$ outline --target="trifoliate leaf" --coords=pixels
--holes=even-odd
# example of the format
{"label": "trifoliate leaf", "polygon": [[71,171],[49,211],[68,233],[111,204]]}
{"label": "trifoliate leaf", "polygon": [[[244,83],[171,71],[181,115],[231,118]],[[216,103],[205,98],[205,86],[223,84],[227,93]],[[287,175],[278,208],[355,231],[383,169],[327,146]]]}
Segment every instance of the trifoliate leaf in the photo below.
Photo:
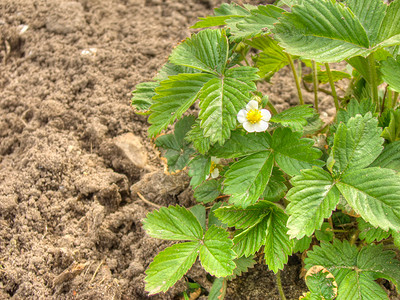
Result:
{"label": "trifoliate leaf", "polygon": [[400,141],[400,111],[399,109],[395,111],[391,110],[390,113],[390,122],[388,126],[389,127],[384,128],[384,129],[381,136],[390,142]]}
{"label": "trifoliate leaf", "polygon": [[[331,73],[333,81],[336,82],[346,78],[348,79],[351,78],[351,75],[345,72],[340,71],[336,70],[331,70]],[[317,78],[318,76],[318,82],[322,84],[328,83],[330,80],[328,75],[326,71],[318,71]],[[311,74],[303,77],[303,80],[306,82],[311,83],[313,82],[313,78]]]}
{"label": "trifoliate leaf", "polygon": [[190,157],[195,151],[190,145],[191,144],[184,140],[186,134],[194,123],[194,116],[189,116],[183,118],[176,123],[174,133],[170,134],[163,135],[157,138],[155,142],[156,146],[164,150],[163,156],[167,159],[168,171],[173,172],[178,170],[182,170],[188,164]]}
{"label": "trifoliate leaf", "polygon": [[230,199],[230,203],[233,203],[238,206],[246,207],[256,202],[260,198],[264,191],[271,175],[274,163],[274,156],[270,151],[266,150],[250,155],[241,159],[237,162],[231,165],[229,169],[225,174],[224,189],[224,194],[231,195]]}
{"label": "trifoliate leaf", "polygon": [[247,272],[249,268],[253,268],[253,267],[256,263],[253,256],[247,257],[243,256],[234,260],[236,267],[233,272],[233,274],[227,277],[226,276],[226,280],[232,280],[236,278],[237,276],[241,276],[243,272],[244,273]]}
{"label": "trifoliate leaf", "polygon": [[214,276],[219,277],[225,277],[233,274],[233,270],[237,267],[233,261],[235,254],[232,249],[233,243],[228,237],[230,234],[223,229],[214,225],[212,225],[205,234],[204,238],[203,243],[200,247],[199,257],[202,265],[207,272]]}
{"label": "trifoliate leaf", "polygon": [[324,222],[322,225],[320,230],[316,230],[315,233],[315,237],[320,241],[332,241],[334,235],[332,231],[330,230],[331,228],[329,224],[330,223]]}
{"label": "trifoliate leaf", "polygon": [[200,126],[200,120],[196,120],[195,124],[193,125],[191,130],[186,134],[186,140],[193,143],[194,148],[202,154],[204,154],[209,151],[211,145],[209,136],[208,138],[204,138],[203,130]]}
{"label": "trifoliate leaf", "polygon": [[320,246],[314,246],[313,250],[307,252],[308,256],[305,260],[306,265],[305,268],[308,269],[315,265],[320,265],[324,267],[333,274],[338,285],[338,295],[337,299],[341,300],[350,299],[387,299],[387,296],[380,286],[373,281],[379,278],[384,278],[391,281],[398,287],[400,276],[400,262],[394,259],[395,253],[391,251],[384,251],[382,245],[371,245],[363,247],[360,251],[354,245],[350,245],[347,241],[341,242],[338,240],[334,240],[333,244],[322,242]]}
{"label": "trifoliate leaf", "polygon": [[199,116],[205,137],[209,137],[212,144],[217,142],[223,144],[230,136],[232,130],[236,128],[237,122],[237,113],[246,106],[249,100],[250,92],[256,90],[256,86],[254,82],[259,77],[256,75],[257,69],[252,67],[243,66],[232,68],[226,71],[224,76],[210,80],[203,88],[200,95],[201,100],[199,105],[201,109]]}
{"label": "trifoliate leaf", "polygon": [[251,15],[238,18],[234,17],[226,20],[227,27],[229,28],[232,35],[231,39],[237,41],[253,37],[259,34],[266,33],[272,29],[275,23],[282,14],[284,10],[278,7],[271,5],[260,5],[251,10]]}
{"label": "trifoliate leaf", "polygon": [[149,109],[150,107],[153,103],[152,97],[156,94],[155,89],[160,85],[159,82],[155,82],[153,81],[151,82],[147,82],[141,83],[136,85],[135,89],[132,93],[133,97],[132,97],[131,101],[132,106],[140,113],[146,113]]}
{"label": "trifoliate leaf", "polygon": [[158,134],[177,119],[181,117],[186,110],[198,99],[198,95],[203,85],[213,78],[213,75],[197,73],[198,74],[182,74],[174,76],[170,76],[168,80],[162,81],[160,87],[156,88],[156,94],[153,98],[153,103],[150,108],[151,114],[148,120],[151,125],[149,128],[149,132],[150,136],[154,136]]}
{"label": "trifoliate leaf", "polygon": [[333,275],[326,269],[322,266],[312,266],[307,272],[305,278],[306,283],[311,293],[311,299],[324,299],[329,300],[327,299],[333,300],[337,295],[338,291],[337,284]]}
{"label": "trifoliate leaf", "polygon": [[260,77],[268,79],[272,77],[275,73],[285,66],[289,64],[289,59],[286,53],[284,53],[282,48],[279,46],[277,42],[270,37],[266,35],[262,35],[256,37],[251,40],[246,41],[247,44],[254,48],[258,49],[262,51],[258,55],[252,58],[256,64],[255,66],[260,70],[258,74]]}
{"label": "trifoliate leaf", "polygon": [[287,192],[287,187],[284,182],[286,182],[286,180],[283,175],[283,171],[282,173],[278,168],[274,167],[272,171],[272,173],[267,185],[262,195],[262,199],[274,202],[278,201],[282,198],[284,197],[286,190]]}
{"label": "trifoliate leaf", "polygon": [[170,240],[199,240],[203,238],[203,231],[201,225],[192,212],[181,206],[170,206],[167,208],[163,207],[148,214],[143,221],[143,226],[147,234],[155,238]]}
{"label": "trifoliate leaf", "polygon": [[287,212],[290,216],[287,225],[289,229],[288,234],[293,238],[301,239],[305,235],[309,236],[313,233],[315,229],[320,229],[324,219],[329,217],[339,202],[339,192],[335,185],[334,181],[330,174],[322,169],[314,167],[313,169],[303,170],[300,175],[293,177],[291,181],[293,188],[289,190],[286,197],[291,201],[287,207]]}
{"label": "trifoliate leaf", "polygon": [[384,230],[392,229],[398,231],[400,230],[400,177],[395,171],[388,169],[374,167],[370,167],[365,169],[349,171],[344,174],[340,181],[336,185],[350,206],[366,221],[375,227],[379,227]]}
{"label": "trifoliate leaf", "polygon": [[204,203],[208,203],[213,201],[220,195],[221,185],[217,180],[209,180],[204,182],[195,189],[194,194],[196,201]]}
{"label": "trifoliate leaf", "polygon": [[344,173],[348,170],[360,169],[368,166],[376,159],[382,150],[383,139],[380,138],[381,130],[378,126],[378,121],[369,113],[363,117],[359,115],[350,119],[346,124],[341,123],[338,128],[335,135],[332,151],[330,157],[334,162],[333,171],[337,176]]}
{"label": "trifoliate leaf", "polygon": [[271,147],[275,155],[275,159],[280,168],[285,172],[291,176],[299,174],[301,169],[308,169],[314,166],[322,166],[324,163],[317,159],[322,155],[321,151],[313,147],[314,141],[311,139],[301,138],[301,132],[293,132],[288,128],[277,128],[274,132],[272,139]]}
{"label": "trifoliate leaf", "polygon": [[391,143],[386,145],[384,149],[374,162],[370,165],[373,167],[377,167],[393,169],[394,170],[400,172],[400,141],[396,141],[398,142]]}
{"label": "trifoliate leaf", "polygon": [[314,115],[314,110],[308,105],[300,105],[295,107],[292,107],[280,113],[273,116],[270,121],[272,122],[279,123],[284,126],[290,127],[294,131],[303,131],[303,126],[307,125],[307,119]]}
{"label": "trifoliate leaf", "polygon": [[192,36],[176,47],[172,52],[170,56],[169,61],[174,64],[181,65],[197,69],[207,73],[210,73],[218,76],[224,72],[228,56],[229,47],[227,38],[224,30],[218,29],[213,30],[211,29],[206,29]]}
{"label": "trifoliate leaf", "polygon": [[308,249],[310,247],[312,240],[312,238],[307,236],[302,237],[304,238],[298,239],[293,239],[294,243],[293,242],[293,247],[292,252],[295,253],[299,252],[301,253]]}
{"label": "trifoliate leaf", "polygon": [[146,271],[146,275],[145,279],[146,285],[146,290],[151,295],[161,292],[165,292],[179,280],[191,267],[195,263],[200,245],[200,242],[187,242],[185,243],[176,244],[167,248],[156,256]]}
{"label": "trifoliate leaf", "polygon": [[389,84],[390,88],[396,91],[396,92],[400,92],[400,57],[399,55],[396,59],[396,60],[392,58],[388,58],[386,61],[382,61],[381,64],[380,72],[382,73],[382,77],[385,82]]}
{"label": "trifoliate leaf", "polygon": [[211,162],[211,158],[203,155],[199,155],[195,157],[189,162],[189,171],[188,173],[192,178],[190,182],[190,185],[194,187],[194,188],[200,185],[206,178],[210,173]]}
{"label": "trifoliate leaf", "polygon": [[225,142],[222,146],[218,145],[214,145],[210,150],[209,154],[216,157],[223,158],[234,158],[241,157],[256,153],[270,148],[271,141],[271,137],[268,132],[243,134],[243,131],[233,131],[230,139]]}
{"label": "trifoliate leaf", "polygon": [[380,241],[389,237],[390,233],[389,231],[383,231],[382,229],[373,227],[372,225],[366,222],[361,218],[357,219],[358,224],[358,228],[360,231],[359,238],[366,241],[369,244],[375,241]]}

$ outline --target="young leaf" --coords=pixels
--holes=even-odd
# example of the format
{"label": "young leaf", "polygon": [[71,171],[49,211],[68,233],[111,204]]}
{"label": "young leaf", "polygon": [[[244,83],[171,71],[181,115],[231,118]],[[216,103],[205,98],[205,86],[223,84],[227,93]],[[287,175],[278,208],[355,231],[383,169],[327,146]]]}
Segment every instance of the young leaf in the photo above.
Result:
{"label": "young leaf", "polygon": [[370,224],[366,222],[361,218],[357,219],[358,224],[358,228],[360,231],[359,238],[364,240],[368,243],[371,243],[375,241],[380,241],[389,237],[390,236],[390,232],[386,232],[379,228],[375,228]]}
{"label": "young leaf", "polygon": [[332,300],[336,298],[338,291],[337,284],[333,275],[327,270],[321,266],[312,266],[307,272],[305,278],[306,283],[311,293],[311,299],[326,299],[326,300],[330,299]]}
{"label": "young leaf", "polygon": [[344,174],[340,181],[336,185],[351,207],[368,222],[375,227],[379,227],[386,231],[390,228],[399,231],[400,229],[400,177],[395,171],[388,169],[374,167],[370,167],[365,169],[349,171]]}
{"label": "young leaf", "polygon": [[168,169],[170,172],[174,172],[178,170],[182,170],[188,164],[191,153],[192,154],[195,152],[193,148],[191,148],[189,143],[184,140],[186,134],[194,123],[194,116],[189,116],[183,118],[176,123],[174,133],[170,134],[163,135],[157,138],[155,142],[156,146],[165,150],[164,156],[167,158]]}
{"label": "young leaf", "polygon": [[233,272],[233,274],[227,277],[226,276],[226,280],[232,280],[236,278],[237,276],[241,276],[243,272],[244,273],[247,272],[249,268],[253,268],[253,267],[256,263],[255,259],[254,261],[254,256],[246,257],[243,256],[234,260],[236,267]]}
{"label": "young leaf", "polygon": [[389,84],[390,88],[396,91],[396,92],[400,92],[400,59],[399,55],[396,59],[396,60],[392,58],[388,58],[387,60],[381,62],[381,66],[380,71],[382,73],[382,77],[385,82]]}
{"label": "young leaf", "polygon": [[243,66],[232,68],[226,71],[224,76],[210,80],[203,88],[200,95],[201,100],[199,105],[201,109],[199,116],[205,137],[209,137],[212,144],[218,142],[222,145],[230,136],[232,130],[236,128],[237,122],[237,113],[246,106],[250,96],[250,92],[256,90],[256,86],[254,82],[259,77],[256,75],[257,69],[252,67]]}
{"label": "young leaf", "polygon": [[400,111],[399,109],[395,111],[391,110],[390,113],[390,122],[388,126],[389,127],[384,128],[384,129],[381,136],[390,142],[400,141]]}
{"label": "young leaf", "polygon": [[301,239],[305,235],[310,236],[315,230],[320,228],[323,222],[324,218],[328,218],[339,202],[339,192],[335,185],[334,181],[330,174],[322,169],[314,167],[313,169],[303,170],[300,175],[293,177],[291,181],[293,187],[287,194],[290,203],[287,207],[287,212],[290,216],[287,225],[289,229],[288,234],[293,238]]}
{"label": "young leaf", "polygon": [[211,160],[211,158],[203,155],[199,155],[195,157],[189,162],[189,170],[188,174],[192,177],[190,183],[194,188],[200,185],[206,178],[206,176],[210,174]]}
{"label": "young leaf", "polygon": [[272,172],[274,161],[274,156],[270,151],[266,150],[248,156],[243,158],[237,162],[230,166],[229,170],[225,173],[224,190],[224,194],[231,194],[230,202],[238,206],[246,207],[256,202],[261,196],[268,182]]}
{"label": "young leaf", "polygon": [[363,117],[359,115],[350,119],[345,126],[342,122],[339,126],[334,137],[334,142],[330,158],[334,163],[333,172],[339,175],[349,170],[360,169],[368,166],[376,159],[382,150],[383,139],[380,138],[381,130],[377,125],[378,125],[377,119],[372,117],[373,116],[369,113]]}
{"label": "young leaf", "polygon": [[156,94],[155,89],[161,84],[158,82],[151,81],[153,82],[147,82],[141,83],[136,85],[135,89],[132,93],[133,97],[132,96],[131,102],[132,106],[140,113],[146,113],[149,109],[150,107],[153,103],[152,97]]}
{"label": "young leaf", "polygon": [[233,261],[235,254],[232,249],[233,242],[228,237],[230,234],[218,226],[212,225],[205,234],[203,243],[200,247],[199,257],[202,265],[207,272],[214,276],[219,277],[225,277],[231,275],[236,266]]}
{"label": "young leaf", "polygon": [[186,242],[184,243],[176,244],[167,248],[156,256],[146,271],[146,275],[145,279],[146,285],[146,290],[151,295],[161,292],[165,292],[179,280],[191,267],[195,263],[200,245],[199,242]]}
{"label": "young leaf", "polygon": [[292,107],[280,113],[273,116],[270,120],[272,122],[279,123],[284,126],[290,127],[294,131],[302,131],[304,126],[308,124],[307,119],[312,117],[314,114],[314,110],[308,105],[300,105],[295,107]]}
{"label": "young leaf", "polygon": [[308,256],[305,261],[306,265],[305,268],[308,269],[315,265],[320,265],[324,267],[333,274],[339,287],[337,299],[341,300],[350,299],[387,299],[387,294],[373,281],[378,278],[384,278],[392,281],[397,287],[400,279],[400,262],[394,259],[395,253],[391,251],[384,251],[382,245],[371,245],[364,247],[358,251],[355,245],[350,245],[347,241],[341,242],[335,239],[333,244],[322,242],[320,246],[314,246],[313,250],[308,252]]}
{"label": "young leaf", "polygon": [[151,114],[148,120],[151,125],[149,128],[149,132],[150,136],[154,136],[158,134],[177,119],[181,117],[186,110],[198,99],[198,95],[203,85],[213,78],[213,75],[197,73],[195,74],[181,74],[174,76],[170,76],[168,80],[162,81],[160,86],[155,90],[157,94],[153,98],[153,103],[150,108]]}
{"label": "young leaf", "polygon": [[214,30],[206,29],[194,35],[175,48],[171,54],[169,61],[174,64],[181,65],[197,69],[207,73],[210,73],[218,76],[224,72],[228,56],[229,47],[227,38],[224,31],[219,29]]}
{"label": "young leaf", "polygon": [[216,180],[209,180],[204,182],[195,189],[194,194],[196,201],[204,203],[208,203],[214,201],[220,194],[221,184]]}
{"label": "young leaf", "polygon": [[279,168],[274,167],[272,171],[272,173],[267,185],[262,195],[262,199],[274,202],[278,201],[282,198],[283,198],[286,191],[287,191],[287,187],[285,184],[286,180],[283,175],[283,172],[278,169]]}
{"label": "young leaf", "polygon": [[392,169],[396,171],[400,172],[400,141],[396,141],[398,142],[391,143],[386,145],[384,149],[381,153],[371,165],[371,167],[378,167]]}
{"label": "young leaf", "polygon": [[274,132],[272,139],[271,147],[275,155],[275,159],[280,168],[285,172],[291,176],[299,174],[301,169],[308,169],[314,166],[321,166],[324,164],[318,159],[321,155],[321,151],[316,148],[313,148],[314,141],[306,138],[301,138],[301,132],[293,132],[288,128],[277,128]]}
{"label": "young leaf", "polygon": [[304,236],[304,237],[298,240],[299,239],[294,239],[293,250],[292,248],[292,253],[296,253],[299,252],[301,253],[308,249],[310,247],[312,240],[312,238],[307,236]]}
{"label": "young leaf", "polygon": [[181,206],[169,206],[169,208],[163,207],[148,214],[143,221],[143,226],[147,234],[155,238],[170,240],[199,240],[203,238],[203,231],[201,225],[192,212]]}
{"label": "young leaf", "polygon": [[331,229],[329,223],[325,222],[322,225],[320,230],[316,230],[315,233],[315,237],[320,241],[332,241],[334,235],[332,231],[328,230]]}

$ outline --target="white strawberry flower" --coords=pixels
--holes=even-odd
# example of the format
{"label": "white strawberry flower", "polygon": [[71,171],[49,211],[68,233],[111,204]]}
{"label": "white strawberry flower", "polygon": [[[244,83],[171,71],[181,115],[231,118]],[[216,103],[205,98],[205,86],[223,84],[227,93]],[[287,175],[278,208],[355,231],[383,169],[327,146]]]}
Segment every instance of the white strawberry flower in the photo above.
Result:
{"label": "white strawberry flower", "polygon": [[268,121],[271,119],[271,114],[268,110],[264,109],[258,109],[258,103],[256,100],[252,100],[246,105],[246,109],[240,110],[237,116],[237,120],[242,124],[244,129],[249,132],[263,132],[268,129],[269,125]]}
{"label": "white strawberry flower", "polygon": [[220,161],[221,160],[215,157],[211,157],[211,163],[209,176],[208,174],[206,178],[207,179],[211,176],[213,179],[218,177],[219,175],[219,170],[218,165]]}

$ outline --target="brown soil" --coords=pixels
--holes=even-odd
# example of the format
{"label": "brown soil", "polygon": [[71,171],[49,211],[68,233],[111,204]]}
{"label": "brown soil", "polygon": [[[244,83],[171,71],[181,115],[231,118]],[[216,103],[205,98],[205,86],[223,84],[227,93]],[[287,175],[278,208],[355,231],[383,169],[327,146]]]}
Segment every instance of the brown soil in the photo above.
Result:
{"label": "brown soil", "polygon": [[[178,204],[188,206],[195,204],[188,183],[187,175],[166,176],[158,153],[147,138],[146,117],[136,115],[130,106],[130,92],[136,84],[152,78],[175,44],[190,35],[188,27],[200,16],[210,14],[213,7],[224,1],[218,0],[114,0],[110,1],[90,0],[69,1],[55,0],[2,0],[0,4],[0,253],[0,299],[149,299],[144,289],[144,271],[157,253],[171,243],[149,238],[141,228],[141,219],[154,208],[139,198],[137,192],[153,203],[160,205]],[[274,277],[264,264],[250,271],[248,275],[234,281],[229,285],[227,299],[279,299]],[[272,101],[282,110],[298,101],[289,71],[285,68],[273,81],[274,85],[266,87]],[[289,299],[296,299],[306,288],[299,276],[301,265],[295,256],[283,273],[284,288]],[[209,289],[211,284],[199,266],[195,265],[187,276]],[[154,296],[150,299],[176,299],[186,286],[183,280],[167,293]],[[320,104],[330,114],[331,100],[327,98]],[[306,95],[307,101],[311,101],[313,95]]]}

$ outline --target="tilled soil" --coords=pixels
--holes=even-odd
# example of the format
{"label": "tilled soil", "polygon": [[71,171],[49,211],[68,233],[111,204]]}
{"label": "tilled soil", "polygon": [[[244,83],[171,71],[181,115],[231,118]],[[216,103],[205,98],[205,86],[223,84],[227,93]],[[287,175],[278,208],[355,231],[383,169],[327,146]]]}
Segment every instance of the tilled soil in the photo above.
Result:
{"label": "tilled soil", "polygon": [[[185,172],[170,176],[165,175],[159,154],[148,139],[146,117],[135,114],[130,105],[130,93],[136,84],[151,79],[176,44],[191,34],[189,28],[198,17],[210,14],[213,8],[224,1],[200,0],[85,0],[73,1],[51,0],[0,0],[0,273],[0,299],[149,299],[144,287],[144,272],[155,255],[171,243],[150,238],[142,231],[141,220],[155,208],[139,198],[138,193],[151,202],[160,205],[178,204],[188,206],[195,204]],[[258,265],[246,275],[229,283],[227,299],[279,299],[274,277],[265,265]],[[280,111],[298,102],[290,72],[286,67],[264,89]],[[289,299],[297,299],[306,288],[300,276],[301,263],[297,257],[292,257],[282,276],[285,291]],[[186,276],[209,290],[211,284],[197,263]],[[178,299],[187,286],[182,279],[177,285],[165,294],[155,295],[150,299]],[[332,115],[331,98],[323,98],[321,104],[326,118]],[[306,102],[311,102],[313,96],[306,93]]]}

